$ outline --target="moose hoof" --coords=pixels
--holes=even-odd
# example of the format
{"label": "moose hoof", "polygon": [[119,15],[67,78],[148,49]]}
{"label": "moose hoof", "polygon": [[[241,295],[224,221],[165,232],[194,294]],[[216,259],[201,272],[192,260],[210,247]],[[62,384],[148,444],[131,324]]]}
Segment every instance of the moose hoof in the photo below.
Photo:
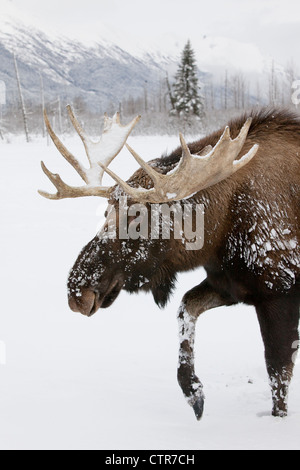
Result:
{"label": "moose hoof", "polygon": [[205,396],[202,389],[202,385],[200,384],[201,383],[197,384],[198,388],[194,395],[189,401],[189,403],[192,407],[194,411],[197,420],[200,421],[202,417],[204,409],[204,404]]}
{"label": "moose hoof", "polygon": [[288,414],[287,410],[282,410],[275,408],[272,411],[272,415],[273,417],[277,417],[284,418],[288,416]]}
{"label": "moose hoof", "polygon": [[200,421],[202,417],[204,409],[204,397],[202,396],[198,398],[197,399],[193,405],[192,406],[197,420]]}

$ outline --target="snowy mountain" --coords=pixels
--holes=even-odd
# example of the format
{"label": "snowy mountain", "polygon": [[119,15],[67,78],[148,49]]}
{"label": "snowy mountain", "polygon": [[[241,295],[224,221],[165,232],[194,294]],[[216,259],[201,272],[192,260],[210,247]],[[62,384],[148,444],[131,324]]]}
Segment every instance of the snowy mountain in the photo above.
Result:
{"label": "snowy mountain", "polygon": [[83,96],[86,102],[95,108],[110,103],[118,104],[120,100],[126,96],[139,96],[143,92],[146,76],[149,83],[156,82],[161,71],[158,65],[154,63],[150,64],[138,58],[134,57],[116,45],[102,40],[92,46],[88,47],[81,43],[73,41],[67,38],[51,38],[41,31],[16,23],[5,30],[1,28],[0,37],[0,79],[7,84],[7,102],[13,102],[16,91],[16,82],[13,57],[14,53],[17,59],[20,75],[26,98],[35,102],[40,100],[40,90],[41,76],[43,78],[46,100],[54,100],[60,96],[64,102],[73,99],[77,96]]}
{"label": "snowy mountain", "polygon": [[[145,91],[157,90],[167,71],[172,75],[175,71],[182,50],[187,39],[176,36],[167,35],[151,40],[151,44],[114,30],[102,24],[99,30],[79,39],[73,35],[63,36],[42,26],[33,18],[27,17],[9,2],[2,0],[2,7],[0,25],[0,78],[6,85],[8,103],[15,103],[17,91],[13,55],[16,54],[25,99],[35,103],[41,103],[41,77],[47,102],[60,98],[64,104],[79,96],[93,109],[103,113],[111,104],[115,109],[124,98],[143,96]],[[231,40],[227,38],[207,37],[195,34],[190,37],[199,67],[199,76],[204,83],[210,81],[213,76],[221,84],[226,72],[233,73],[241,72],[246,75],[248,80],[256,83],[258,77],[265,82],[271,66],[271,60],[263,56],[256,46]],[[279,73],[284,74],[283,69],[277,66]]]}

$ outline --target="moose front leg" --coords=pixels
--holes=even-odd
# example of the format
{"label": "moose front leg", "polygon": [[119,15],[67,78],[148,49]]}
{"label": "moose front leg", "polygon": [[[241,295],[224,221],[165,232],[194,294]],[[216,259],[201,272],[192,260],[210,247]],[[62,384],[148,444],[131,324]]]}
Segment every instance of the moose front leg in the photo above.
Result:
{"label": "moose front leg", "polygon": [[197,419],[200,420],[203,414],[204,402],[203,386],[195,373],[194,364],[194,351],[195,329],[197,320],[200,315],[207,310],[225,305],[232,305],[232,301],[226,299],[214,290],[207,280],[206,280],[185,294],[178,313],[180,346],[179,352],[178,381],[188,402],[193,408]]}
{"label": "moose front leg", "polygon": [[299,343],[298,322],[299,324],[299,301],[296,299],[290,299],[286,297],[282,297],[262,303],[256,307],[258,317],[265,348],[265,356],[272,394],[273,405],[272,416],[286,417],[288,409],[288,392],[293,373],[294,364]]}

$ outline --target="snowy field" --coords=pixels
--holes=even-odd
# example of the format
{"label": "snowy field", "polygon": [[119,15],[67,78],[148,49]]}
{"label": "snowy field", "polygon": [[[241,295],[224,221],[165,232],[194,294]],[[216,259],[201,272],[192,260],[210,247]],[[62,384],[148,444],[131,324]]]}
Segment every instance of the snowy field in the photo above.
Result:
{"label": "snowy field", "polygon": [[[81,249],[94,235],[103,218],[106,202],[93,198],[57,201],[49,201],[37,195],[37,189],[52,189],[38,163],[42,158],[52,171],[57,172],[68,182],[77,182],[77,178],[55,149],[42,141],[25,144],[21,138],[8,143],[0,143],[1,257],[1,321],[0,338],[4,363],[3,346],[6,351],[6,365],[0,365],[0,449],[164,449],[168,450],[225,449],[300,449],[300,362],[296,366],[289,401],[289,416],[285,419],[271,417],[271,398],[264,361],[263,346],[254,309],[243,306],[216,309],[203,315],[198,322],[196,345],[196,370],[205,387],[206,401],[203,419],[199,423],[185,400],[176,380],[178,345],[176,313],[182,297],[187,290],[200,282],[204,275],[203,269],[180,276],[176,292],[165,310],[159,310],[150,295],[129,296],[123,292],[110,309],[100,311],[90,319],[71,312],[67,305],[66,282],[69,271]],[[146,159],[154,158],[178,145],[178,138],[146,137],[132,137],[128,142]],[[111,166],[124,178],[131,174],[137,165],[125,150]],[[69,147],[77,154],[83,155],[81,142],[70,138]]]}

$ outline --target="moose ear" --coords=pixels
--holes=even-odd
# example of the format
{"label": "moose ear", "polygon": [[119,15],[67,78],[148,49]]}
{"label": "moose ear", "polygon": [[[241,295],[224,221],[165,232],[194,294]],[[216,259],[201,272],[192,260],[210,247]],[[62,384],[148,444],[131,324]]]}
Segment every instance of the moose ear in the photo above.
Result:
{"label": "moose ear", "polygon": [[166,306],[175,287],[176,280],[176,275],[171,275],[169,276],[164,279],[154,287],[152,288],[152,292],[154,300],[156,303],[160,308],[164,308]]}

